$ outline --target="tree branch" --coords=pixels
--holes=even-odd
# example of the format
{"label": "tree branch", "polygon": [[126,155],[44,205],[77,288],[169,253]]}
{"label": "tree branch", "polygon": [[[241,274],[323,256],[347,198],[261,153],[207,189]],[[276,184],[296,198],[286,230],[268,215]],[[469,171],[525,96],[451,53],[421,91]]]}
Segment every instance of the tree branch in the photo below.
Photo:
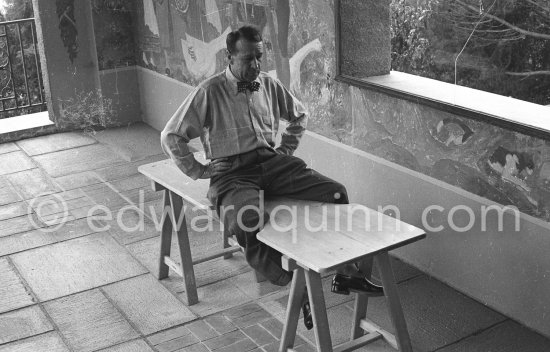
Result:
{"label": "tree branch", "polygon": [[550,75],[550,70],[542,70],[541,71],[537,71],[517,72],[513,72],[509,71],[505,72],[506,75],[515,76],[523,76],[525,77],[537,75]]}
{"label": "tree branch", "polygon": [[[512,24],[497,16],[491,14],[487,12],[483,12],[485,16],[494,20],[521,34],[523,35],[541,39],[550,40],[550,34],[546,34],[535,32],[529,31],[516,26]],[[479,12],[479,8],[474,7],[470,5],[459,0],[454,0],[459,4],[468,9],[475,12]]]}
{"label": "tree branch", "polygon": [[545,12],[550,12],[550,7],[545,7],[537,2],[532,0],[523,0],[531,4],[537,8]]}

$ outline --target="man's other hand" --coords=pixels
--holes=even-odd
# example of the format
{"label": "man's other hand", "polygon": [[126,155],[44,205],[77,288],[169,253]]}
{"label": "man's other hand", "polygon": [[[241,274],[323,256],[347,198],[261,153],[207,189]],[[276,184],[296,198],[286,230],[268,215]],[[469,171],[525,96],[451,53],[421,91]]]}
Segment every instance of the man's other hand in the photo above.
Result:
{"label": "man's other hand", "polygon": [[231,166],[231,163],[228,158],[219,158],[213,160],[205,166],[204,172],[203,173],[200,177],[201,179],[205,179],[210,178],[217,175],[222,174],[229,170]]}

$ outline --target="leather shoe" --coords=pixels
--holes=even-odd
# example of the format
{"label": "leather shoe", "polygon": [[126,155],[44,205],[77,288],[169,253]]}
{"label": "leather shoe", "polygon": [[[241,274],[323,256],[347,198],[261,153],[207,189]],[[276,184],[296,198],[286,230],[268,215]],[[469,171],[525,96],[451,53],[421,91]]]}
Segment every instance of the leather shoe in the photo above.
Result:
{"label": "leather shoe", "polygon": [[341,274],[336,274],[333,278],[332,282],[331,291],[333,293],[349,295],[350,292],[353,292],[365,294],[370,297],[376,297],[383,296],[384,292],[383,287],[375,284],[365,278],[353,277]]}
{"label": "leather shoe", "polygon": [[303,304],[302,306],[303,320],[305,326],[307,330],[311,330],[314,326],[310,304],[308,300],[306,300]]}

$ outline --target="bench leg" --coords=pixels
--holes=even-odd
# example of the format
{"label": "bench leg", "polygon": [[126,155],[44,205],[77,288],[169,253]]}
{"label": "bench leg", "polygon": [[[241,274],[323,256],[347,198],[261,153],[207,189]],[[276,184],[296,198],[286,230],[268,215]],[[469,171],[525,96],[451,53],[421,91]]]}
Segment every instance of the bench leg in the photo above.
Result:
{"label": "bench leg", "polygon": [[[185,217],[183,210],[183,201],[180,196],[171,191],[170,190],[171,215],[173,226],[176,230],[181,260],[181,266],[182,268],[185,291],[187,298],[187,305],[193,305],[198,303],[198,297],[191,252],[189,239]],[[181,216],[182,218],[179,225],[178,225]]]}
{"label": "bench leg", "polygon": [[287,306],[286,315],[283,331],[280,344],[279,352],[287,352],[287,350],[292,348],[294,344],[301,307],[305,289],[305,284],[304,269],[299,268],[293,271],[294,273],[289,296],[289,301]]}
{"label": "bench leg", "polygon": [[[166,256],[170,256],[172,235],[173,230],[171,218],[171,210],[170,199],[168,191],[164,189],[163,194],[162,229],[161,233],[160,246],[159,265],[157,278],[160,280],[167,278],[169,273],[169,267],[165,264],[164,257]],[[166,211],[167,208],[170,211]]]}
{"label": "bench leg", "polygon": [[[364,330],[360,327],[360,323],[362,319],[366,318],[367,309],[368,305],[368,298],[366,295],[356,294],[355,295],[354,309],[353,316],[351,334],[351,340],[355,340],[364,334]],[[371,278],[372,269],[373,265],[373,258],[368,258],[358,263],[359,269],[363,274],[364,272],[366,278],[369,279]]]}
{"label": "bench leg", "polygon": [[381,277],[381,278],[385,293],[389,312],[395,331],[396,338],[399,351],[404,352],[413,352],[409,334],[398,294],[397,287],[391,265],[389,256],[387,252],[381,252],[376,258]]}
{"label": "bench leg", "polygon": [[316,343],[318,352],[333,352],[332,344],[325,302],[321,278],[320,274],[309,269],[305,274],[310,304],[313,318]]}

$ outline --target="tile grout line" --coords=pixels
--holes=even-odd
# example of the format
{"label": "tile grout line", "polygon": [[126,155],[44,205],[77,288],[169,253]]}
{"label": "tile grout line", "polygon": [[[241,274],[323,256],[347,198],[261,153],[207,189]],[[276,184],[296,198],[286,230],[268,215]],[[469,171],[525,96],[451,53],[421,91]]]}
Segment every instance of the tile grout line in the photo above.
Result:
{"label": "tile grout line", "polygon": [[508,318],[490,325],[486,327],[471,333],[469,335],[465,336],[462,337],[455,341],[449,343],[445,345],[438,347],[432,351],[429,352],[435,352],[440,351],[445,348],[459,343],[472,337],[479,335],[483,333],[509,321],[513,321],[512,319]]}
{"label": "tile grout line", "polygon": [[[139,336],[139,337],[145,341],[145,343],[155,351],[154,345],[151,344],[146,337],[146,335],[140,331],[137,327],[129,318],[126,314],[111,298],[104,290],[103,287],[99,287],[98,290],[125,320]],[[119,282],[124,281],[126,280],[120,280],[122,281],[117,281]]]}
{"label": "tile grout line", "polygon": [[[51,324],[55,331],[61,339],[64,344],[70,351],[74,351],[71,346],[66,339],[55,322],[48,313],[43,305],[45,302],[40,301],[37,296],[23,276],[19,270],[16,265],[8,255],[7,259],[8,265],[10,265],[16,274],[20,279],[26,291],[30,293],[34,303],[35,303],[46,317]],[[30,306],[19,308],[20,309],[25,308]],[[14,311],[13,309],[9,312]],[[13,342],[20,341],[17,340]]]}

